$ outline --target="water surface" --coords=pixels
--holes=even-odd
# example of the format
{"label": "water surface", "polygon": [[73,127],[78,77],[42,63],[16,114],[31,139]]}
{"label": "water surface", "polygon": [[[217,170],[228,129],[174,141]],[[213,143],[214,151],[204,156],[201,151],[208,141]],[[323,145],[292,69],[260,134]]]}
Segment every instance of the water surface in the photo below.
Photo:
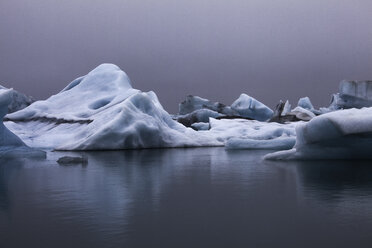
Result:
{"label": "water surface", "polygon": [[227,151],[222,148],[201,148],[197,149],[169,149],[84,153],[89,159],[88,166],[60,166],[55,162],[60,156],[82,153],[63,153],[49,152],[47,161],[26,160],[22,159],[1,161],[0,166],[0,247],[38,247],[90,247],[259,247],[372,247],[372,163],[366,161],[268,162],[261,159],[266,151]]}

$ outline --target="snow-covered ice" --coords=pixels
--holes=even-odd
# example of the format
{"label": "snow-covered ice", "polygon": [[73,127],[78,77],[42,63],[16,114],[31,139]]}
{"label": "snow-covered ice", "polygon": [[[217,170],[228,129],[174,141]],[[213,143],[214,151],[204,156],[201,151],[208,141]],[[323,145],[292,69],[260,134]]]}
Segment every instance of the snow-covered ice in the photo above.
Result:
{"label": "snow-covered ice", "polygon": [[302,123],[296,127],[296,143],[294,148],[290,150],[273,153],[265,156],[266,159],[276,160],[299,159],[368,159],[372,158],[372,154],[371,150],[372,144],[372,108],[364,108],[360,109],[355,109],[341,110],[324,114],[316,117],[307,123]]}
{"label": "snow-covered ice", "polygon": [[287,99],[280,114],[280,116],[285,116],[290,113],[291,109],[291,105]]}
{"label": "snow-covered ice", "polygon": [[254,98],[245,94],[241,94],[239,98],[235,101],[233,103],[231,106],[232,109],[237,112],[240,116],[260,121],[266,121],[270,119],[273,115],[273,110],[272,110],[268,107]]}
{"label": "snow-covered ice", "polygon": [[295,128],[298,123],[281,124],[273,122],[269,123],[252,120],[236,119],[226,119],[218,120],[211,118],[210,121],[210,127],[209,134],[224,142],[227,149],[288,149],[294,146],[295,140]]}
{"label": "snow-covered ice", "polygon": [[315,117],[315,114],[311,111],[307,109],[305,109],[301,107],[297,106],[296,108],[292,110],[289,114],[295,115],[297,119],[305,121],[308,121]]}
{"label": "snow-covered ice", "polygon": [[127,75],[115,65],[109,64],[102,64],[86,75],[75,80],[59,93],[43,101],[38,101],[22,110],[7,116],[10,121],[5,123],[12,131],[16,133],[29,145],[33,147],[42,147],[63,150],[95,150],[170,147],[206,146],[224,145],[222,143],[208,136],[189,128],[173,120],[163,108],[154,92],[143,92],[132,88],[131,83]]}

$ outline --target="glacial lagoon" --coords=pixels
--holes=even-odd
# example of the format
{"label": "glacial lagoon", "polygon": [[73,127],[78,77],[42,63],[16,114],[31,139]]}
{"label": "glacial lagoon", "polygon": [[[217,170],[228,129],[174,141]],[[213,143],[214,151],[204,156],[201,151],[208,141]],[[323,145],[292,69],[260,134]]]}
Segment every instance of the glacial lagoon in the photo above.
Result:
{"label": "glacial lagoon", "polygon": [[[279,162],[262,160],[262,156],[271,151],[243,150],[226,150],[222,148],[190,148],[186,149],[156,149],[107,152],[48,152],[46,160],[7,159],[0,162],[0,247],[26,247],[30,248],[55,247],[218,247],[372,247],[372,161],[301,161]],[[88,164],[63,166],[57,164],[57,158],[67,155],[88,157]]]}

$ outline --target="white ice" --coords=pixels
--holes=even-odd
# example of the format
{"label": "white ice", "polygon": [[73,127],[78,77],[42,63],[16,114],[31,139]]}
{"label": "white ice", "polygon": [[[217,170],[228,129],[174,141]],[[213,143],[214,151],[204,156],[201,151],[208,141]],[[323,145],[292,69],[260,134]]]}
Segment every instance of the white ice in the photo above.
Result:
{"label": "white ice", "polygon": [[283,116],[285,116],[291,112],[291,105],[287,99],[284,105],[283,109],[280,115]]}
{"label": "white ice", "polygon": [[324,114],[316,117],[307,123],[302,123],[296,127],[296,143],[294,149],[269,154],[264,158],[274,160],[301,159],[355,159],[372,158],[372,154],[371,150],[372,144],[372,108],[363,108],[361,109],[356,109],[340,110]]}
{"label": "white ice", "polygon": [[154,92],[142,92],[132,88],[131,83],[127,75],[115,65],[109,64],[102,64],[88,74],[73,81],[62,91],[44,101],[38,101],[27,108],[7,116],[12,121],[6,123],[9,128],[16,133],[30,146],[52,148],[62,150],[96,150],[171,147],[204,146],[213,146],[223,144],[212,137],[204,135],[173,120],[160,104]]}
{"label": "white ice", "polygon": [[224,142],[227,149],[287,149],[292,148],[295,142],[295,127],[300,122],[285,124],[281,124],[273,122],[267,123],[253,120],[235,119],[226,119],[218,120],[211,118],[210,121],[210,127],[209,134]]}
{"label": "white ice", "polygon": [[196,130],[201,131],[209,130],[210,124],[209,126],[209,122],[207,123],[201,122],[198,122],[194,123],[190,126]]}

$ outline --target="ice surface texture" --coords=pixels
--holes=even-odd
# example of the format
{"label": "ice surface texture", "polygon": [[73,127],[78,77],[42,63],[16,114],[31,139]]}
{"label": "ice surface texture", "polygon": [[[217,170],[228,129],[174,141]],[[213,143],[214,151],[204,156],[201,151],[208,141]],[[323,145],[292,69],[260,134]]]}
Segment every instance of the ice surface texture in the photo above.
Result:
{"label": "ice surface texture", "polygon": [[298,159],[368,159],[372,158],[371,148],[372,146],[372,108],[363,108],[361,109],[355,109],[341,110],[317,116],[307,123],[302,123],[296,127],[296,143],[294,149],[269,154],[264,158],[275,160]]}

